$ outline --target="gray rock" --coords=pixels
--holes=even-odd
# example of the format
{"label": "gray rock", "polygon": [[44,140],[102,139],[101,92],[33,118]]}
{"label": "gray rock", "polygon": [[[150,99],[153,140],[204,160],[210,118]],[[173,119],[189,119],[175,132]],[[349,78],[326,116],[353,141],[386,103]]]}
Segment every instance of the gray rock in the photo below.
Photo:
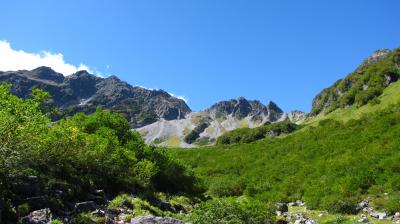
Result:
{"label": "gray rock", "polygon": [[288,206],[304,206],[305,204],[305,203],[299,200],[296,200],[298,201],[288,203]]}
{"label": "gray rock", "polygon": [[381,220],[387,218],[387,214],[384,212],[373,212],[375,213],[370,213],[370,216],[374,218],[380,219]]}
{"label": "gray rock", "polygon": [[159,217],[145,216],[141,216],[139,217],[133,218],[130,223],[131,224],[185,224],[185,222],[175,219],[167,217]]}
{"label": "gray rock", "polygon": [[368,199],[364,199],[364,200],[358,203],[357,207],[357,211],[360,211],[364,209],[364,208],[368,208],[369,206],[370,200]]}
{"label": "gray rock", "polygon": [[396,212],[392,219],[394,221],[400,221],[400,212]]}
{"label": "gray rock", "polygon": [[91,212],[96,210],[97,206],[93,201],[88,201],[84,202],[76,203],[74,207],[76,209],[74,209],[76,213],[87,212]]}
{"label": "gray rock", "polygon": [[100,217],[105,217],[106,214],[104,210],[98,209],[97,209],[91,213],[94,215],[96,215]]}
{"label": "gray rock", "polygon": [[367,217],[363,214],[359,220],[357,221],[360,223],[367,223],[369,221]]}
{"label": "gray rock", "polygon": [[49,224],[52,220],[52,214],[49,208],[45,208],[47,209],[43,209],[31,212],[28,216],[22,218],[20,221],[23,224]]}
{"label": "gray rock", "polygon": [[283,213],[284,212],[288,212],[288,207],[286,203],[277,203],[276,206],[276,210]]}

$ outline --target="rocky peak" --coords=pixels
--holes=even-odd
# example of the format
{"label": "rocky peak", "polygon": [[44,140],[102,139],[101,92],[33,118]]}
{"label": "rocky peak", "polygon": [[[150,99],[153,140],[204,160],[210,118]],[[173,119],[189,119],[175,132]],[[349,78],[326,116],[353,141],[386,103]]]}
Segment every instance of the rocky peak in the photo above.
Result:
{"label": "rocky peak", "polygon": [[73,91],[75,95],[80,96],[77,98],[79,98],[83,99],[88,98],[95,94],[97,90],[96,85],[100,80],[100,78],[94,75],[90,74],[86,71],[79,71],[65,78],[64,86],[65,85],[66,86]]}
{"label": "rocky peak", "polygon": [[167,92],[163,90],[157,89],[155,90],[151,90],[150,95],[151,96],[155,97],[159,96],[166,97],[171,97],[171,95]]}
{"label": "rocky peak", "polygon": [[78,112],[91,113],[95,111],[97,107],[101,107],[122,113],[130,122],[133,127],[140,127],[154,122],[160,119],[168,119],[166,120],[180,119],[186,116],[191,110],[184,101],[172,96],[165,91],[161,90],[150,90],[139,87],[134,87],[115,76],[111,76],[107,78],[101,78],[89,73],[88,71],[79,71],[71,75],[65,77],[48,67],[40,67],[31,71],[24,70],[7,72],[0,72],[0,82],[6,82],[13,85],[11,92],[21,97],[25,98],[29,97],[32,89],[38,87],[50,93],[54,103],[61,112],[62,116],[72,115]]}
{"label": "rocky peak", "polygon": [[62,83],[64,79],[64,76],[60,73],[58,73],[53,70],[49,67],[41,66],[43,67],[39,67],[31,71],[30,76],[30,77],[38,79],[52,81],[58,83]]}
{"label": "rocky peak", "polygon": [[366,59],[366,63],[368,64],[380,61],[380,60],[385,58],[388,57],[388,56],[391,51],[387,49],[382,49],[375,51],[373,54]]}
{"label": "rocky peak", "polygon": [[277,112],[279,113],[283,113],[283,111],[280,107],[279,108],[277,104],[272,101],[270,101],[267,106],[268,110],[271,111]]}
{"label": "rocky peak", "polygon": [[251,113],[253,109],[252,105],[243,97],[240,97],[237,101],[235,105],[234,104],[233,113],[232,111],[233,116],[239,119],[241,119],[245,117]]}
{"label": "rocky peak", "polygon": [[262,120],[262,117],[268,117],[268,120],[273,121],[278,119],[282,116],[283,112],[275,103],[271,102],[266,106],[259,101],[255,100],[248,100],[243,97],[236,99],[232,99],[228,101],[222,101],[215,104],[213,106],[206,110],[210,115],[211,117],[215,118],[219,118],[224,117],[230,115],[238,119],[242,119],[246,117],[255,117]]}

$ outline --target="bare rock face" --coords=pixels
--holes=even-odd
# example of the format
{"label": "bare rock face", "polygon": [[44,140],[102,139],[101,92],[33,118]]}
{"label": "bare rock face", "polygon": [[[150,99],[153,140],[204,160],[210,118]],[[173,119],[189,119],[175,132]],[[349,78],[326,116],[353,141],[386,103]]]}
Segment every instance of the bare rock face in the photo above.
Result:
{"label": "bare rock face", "polygon": [[72,115],[78,112],[93,113],[98,106],[123,114],[128,120],[133,127],[140,127],[157,121],[161,119],[170,120],[184,118],[191,110],[184,101],[173,96],[162,90],[151,90],[139,87],[134,87],[122,81],[115,76],[111,76],[107,78],[101,78],[91,74],[86,71],[79,71],[71,75],[65,77],[61,74],[54,71],[48,67],[40,67],[30,71],[24,70],[12,72],[0,72],[0,83],[8,83],[12,84],[11,92],[16,95],[23,98],[29,97],[33,88],[40,88],[50,93],[52,97],[52,103],[62,112],[63,116]]}
{"label": "bare rock face", "polygon": [[306,117],[306,113],[303,112],[298,110],[293,110],[293,111],[286,113],[282,116],[280,120],[284,120],[288,119],[290,121],[294,123],[299,123],[303,121]]}
{"label": "bare rock face", "polygon": [[262,116],[264,117],[268,117],[268,120],[272,121],[276,121],[282,116],[283,112],[275,103],[271,102],[267,105],[263,105],[261,102],[254,100],[248,100],[243,97],[238,98],[240,99],[232,99],[228,101],[222,101],[215,104],[205,111],[209,113],[211,118],[216,119],[224,117],[229,116],[229,115],[238,119],[242,119],[246,117],[252,117],[257,118]]}

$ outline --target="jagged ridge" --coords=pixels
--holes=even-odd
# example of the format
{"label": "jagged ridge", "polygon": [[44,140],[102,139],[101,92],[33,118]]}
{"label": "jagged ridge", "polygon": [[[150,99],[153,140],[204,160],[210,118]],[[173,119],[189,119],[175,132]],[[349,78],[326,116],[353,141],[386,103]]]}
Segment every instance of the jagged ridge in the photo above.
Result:
{"label": "jagged ridge", "polygon": [[72,115],[78,112],[92,113],[99,106],[124,114],[133,127],[140,127],[155,122],[160,119],[169,120],[183,118],[191,111],[187,104],[182,100],[172,96],[163,90],[150,90],[139,87],[134,87],[122,81],[115,76],[111,76],[107,78],[101,78],[89,73],[86,71],[79,71],[69,76],[64,77],[63,75],[54,71],[48,67],[40,67],[30,71],[24,70],[12,72],[0,72],[0,82],[6,82],[12,84],[11,92],[16,95],[23,98],[27,98],[34,87],[40,88],[50,93],[54,104],[61,110],[63,116]]}

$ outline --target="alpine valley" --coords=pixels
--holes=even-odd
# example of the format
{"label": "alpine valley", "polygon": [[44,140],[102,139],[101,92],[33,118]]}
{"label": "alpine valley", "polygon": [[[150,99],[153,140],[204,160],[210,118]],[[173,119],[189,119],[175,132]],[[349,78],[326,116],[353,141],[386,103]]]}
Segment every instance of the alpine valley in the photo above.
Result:
{"label": "alpine valley", "polygon": [[132,86],[114,76],[102,79],[83,70],[64,77],[46,66],[29,71],[0,71],[0,189],[0,223],[57,224],[62,223],[141,224],[145,223],[162,224],[251,224],[380,223],[400,223],[400,49],[377,51],[360,63],[355,70],[322,91],[312,101],[312,110],[307,114],[299,111],[285,112],[274,102],[264,104],[256,100],[249,100],[242,97],[216,103],[203,111],[193,112],[184,101],[162,90],[152,90]]}

